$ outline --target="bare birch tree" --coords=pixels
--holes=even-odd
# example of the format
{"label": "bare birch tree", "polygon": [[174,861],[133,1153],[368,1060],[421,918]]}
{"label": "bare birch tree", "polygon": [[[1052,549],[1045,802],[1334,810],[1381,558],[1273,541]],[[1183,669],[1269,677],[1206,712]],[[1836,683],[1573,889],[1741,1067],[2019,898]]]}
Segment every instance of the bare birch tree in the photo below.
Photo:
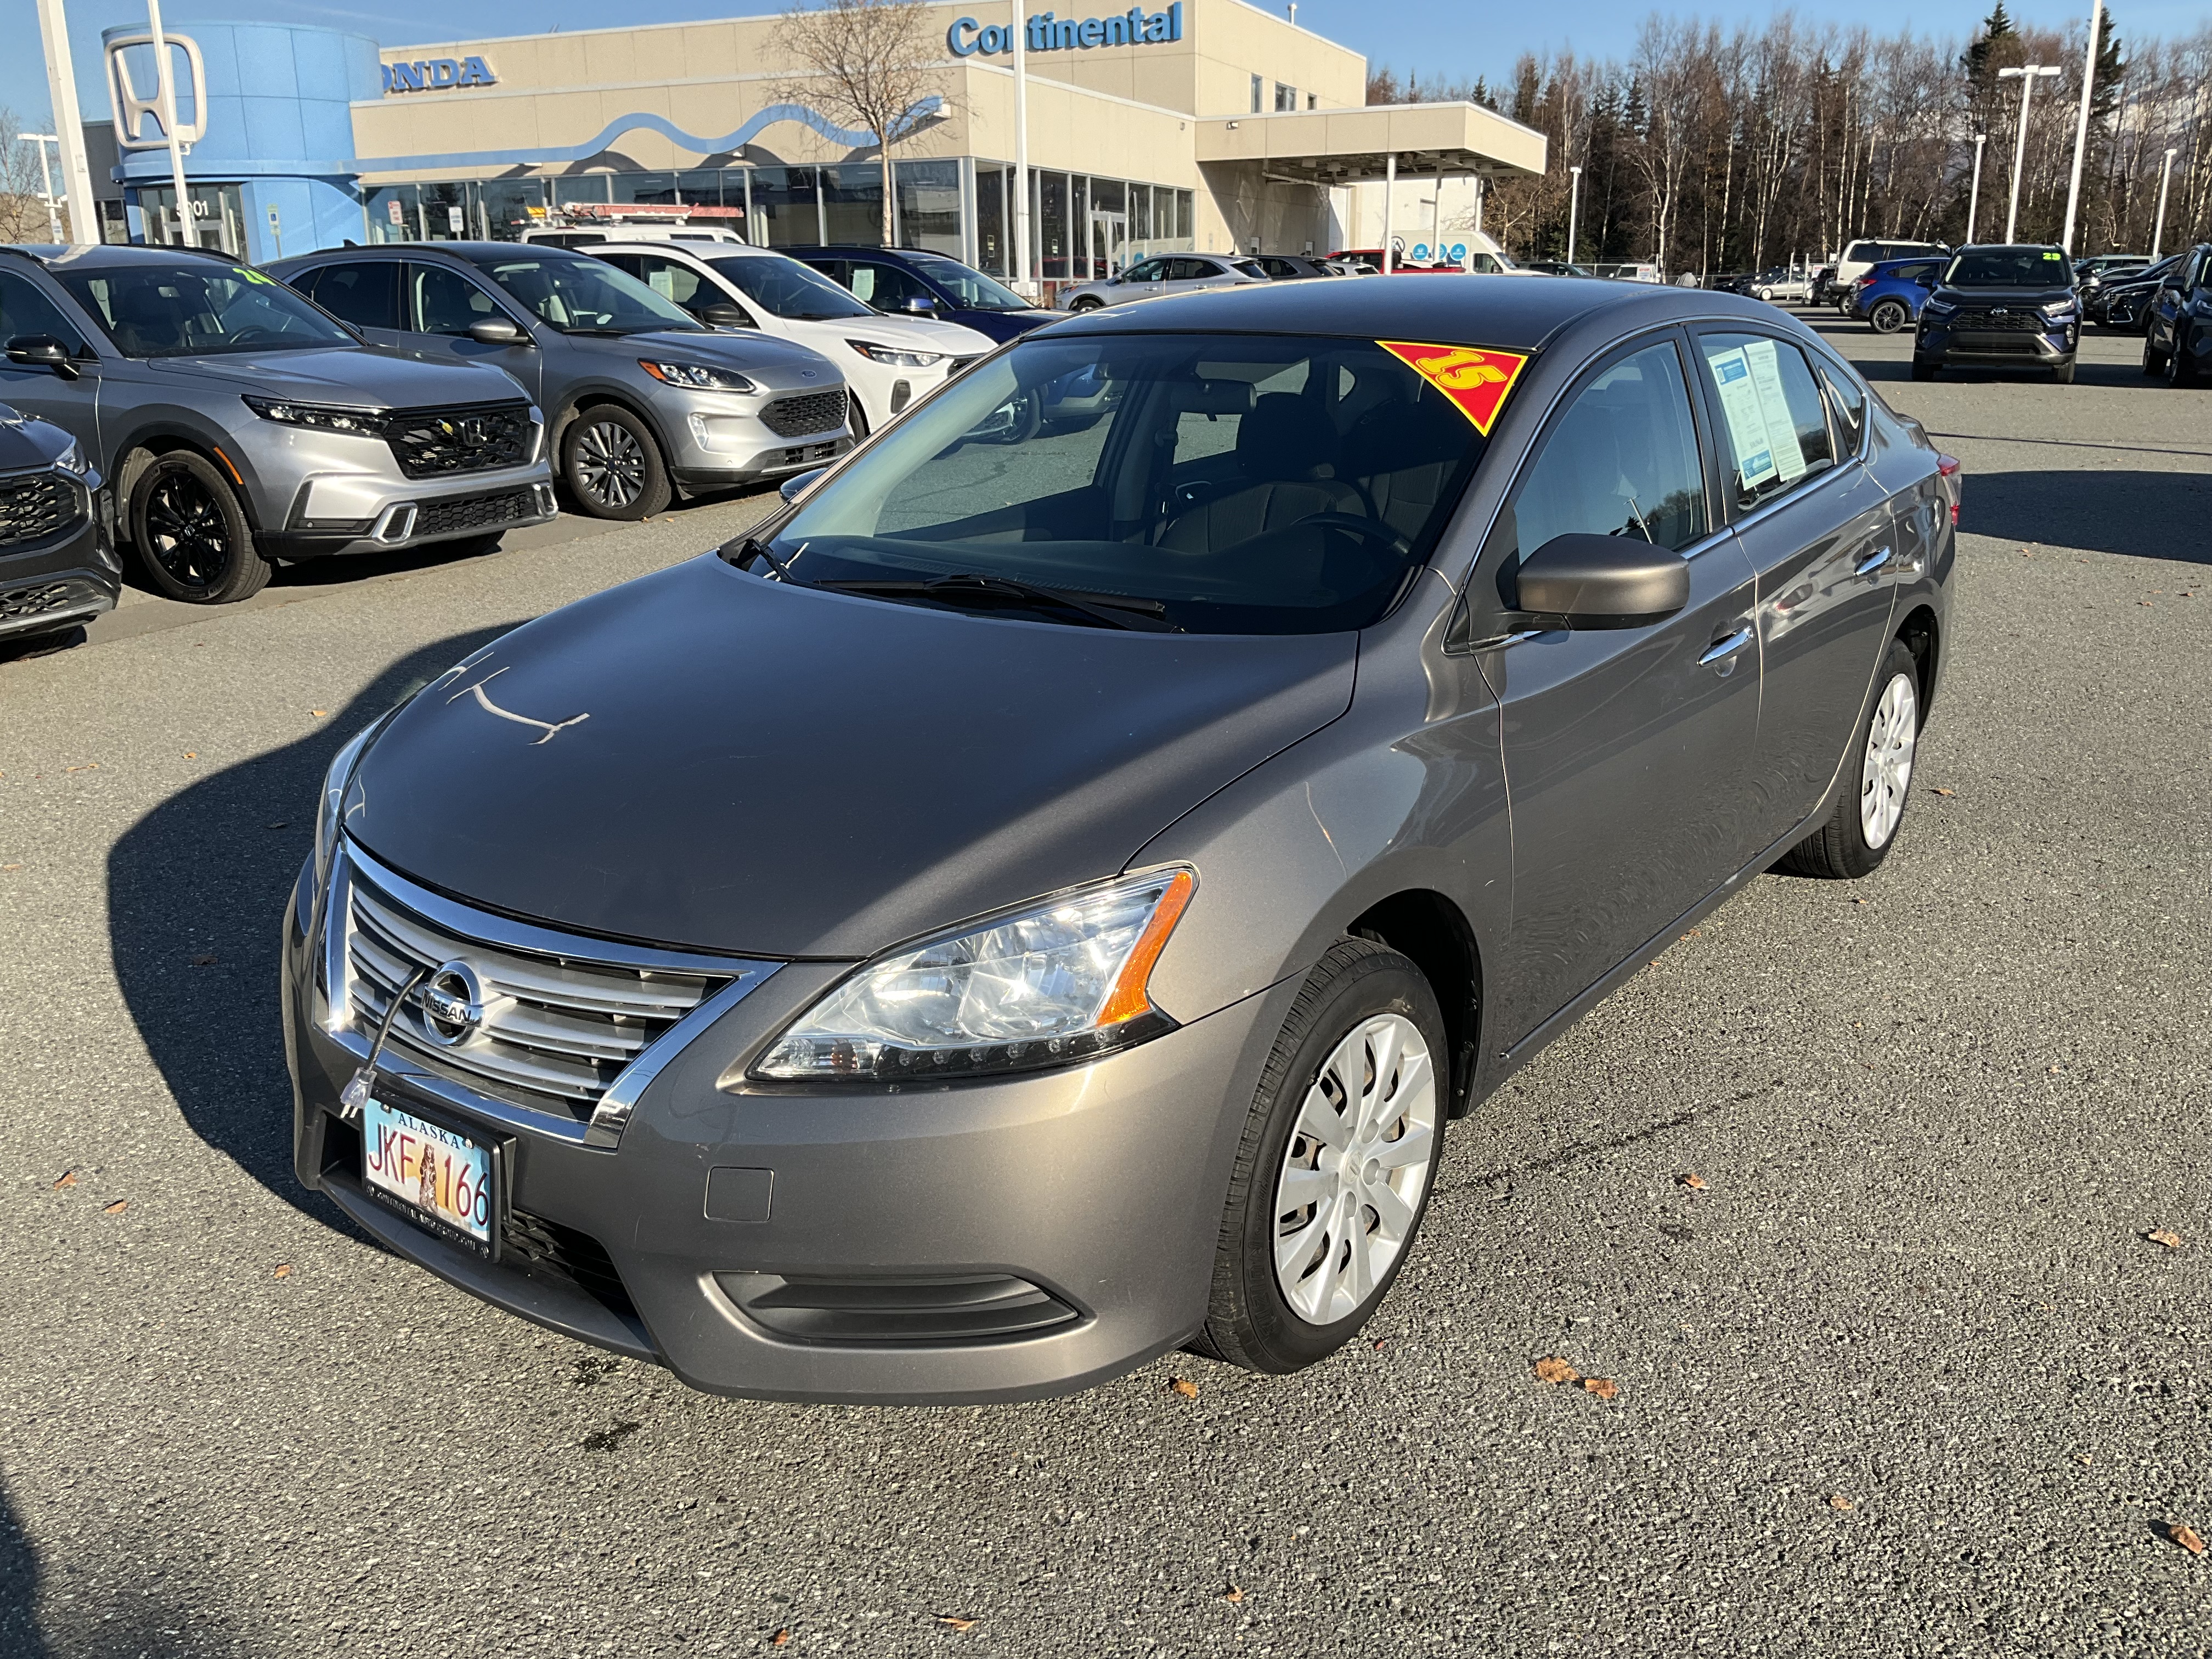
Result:
{"label": "bare birch tree", "polygon": [[943,55],[925,0],[824,0],[820,5],[799,7],[781,17],[776,42],[787,58],[804,66],[804,74],[777,88],[780,99],[810,105],[830,118],[874,135],[882,160],[884,181],[880,234],[884,246],[894,241],[894,147],[912,134],[915,106],[932,92]]}

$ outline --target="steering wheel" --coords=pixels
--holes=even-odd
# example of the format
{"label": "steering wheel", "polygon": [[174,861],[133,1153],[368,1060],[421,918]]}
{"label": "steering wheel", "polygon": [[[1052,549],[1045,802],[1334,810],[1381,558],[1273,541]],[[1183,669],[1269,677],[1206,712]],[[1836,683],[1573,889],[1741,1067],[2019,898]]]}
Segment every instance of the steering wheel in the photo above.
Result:
{"label": "steering wheel", "polygon": [[234,345],[245,343],[257,337],[277,337],[276,331],[265,325],[250,325],[235,331],[230,335],[229,343]]}
{"label": "steering wheel", "polygon": [[1348,513],[1328,512],[1309,515],[1295,522],[1300,525],[1310,525],[1338,529],[1384,544],[1401,556],[1411,556],[1411,544],[1406,537],[1382,521]]}

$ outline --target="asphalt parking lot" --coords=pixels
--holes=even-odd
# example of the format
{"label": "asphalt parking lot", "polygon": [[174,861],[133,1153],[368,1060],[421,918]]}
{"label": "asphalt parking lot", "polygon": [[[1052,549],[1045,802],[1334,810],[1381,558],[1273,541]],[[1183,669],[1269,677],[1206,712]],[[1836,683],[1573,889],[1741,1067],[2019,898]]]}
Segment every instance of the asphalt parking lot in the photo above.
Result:
{"label": "asphalt parking lot", "polygon": [[[773,498],[714,502],[616,531],[563,521],[487,558],[280,581],[247,607],[210,612],[136,597],[74,650],[0,665],[0,1655],[40,1656],[1565,1653],[2202,1655],[2212,1638],[2212,1559],[2173,1541],[2177,1526],[2212,1536],[2212,395],[2144,383],[2134,338],[2092,337],[2075,386],[1959,374],[1910,383],[1906,341],[1822,323],[1897,407],[1922,417],[1968,476],[1950,656],[1897,854],[1860,884],[1765,878],[1685,939],[1452,1134],[1423,1243],[1367,1341],[1294,1378],[1261,1379],[1181,1355],[1075,1398],[994,1408],[857,1409],[730,1402],[538,1331],[379,1251],[293,1182],[275,985],[278,923],[329,755],[367,716],[509,625],[726,537]],[[1619,1384],[1611,1401],[1531,1375],[1548,1356]]]}

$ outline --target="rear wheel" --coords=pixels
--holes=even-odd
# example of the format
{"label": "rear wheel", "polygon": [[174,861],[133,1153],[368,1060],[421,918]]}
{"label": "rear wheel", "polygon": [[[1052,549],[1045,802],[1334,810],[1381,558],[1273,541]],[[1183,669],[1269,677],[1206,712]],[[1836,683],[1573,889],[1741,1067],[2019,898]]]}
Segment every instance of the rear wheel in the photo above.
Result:
{"label": "rear wheel", "polygon": [[1876,304],[1869,313],[1869,321],[1876,332],[1885,334],[1894,333],[1908,325],[1911,319],[1909,310],[1901,301],[1894,298],[1886,298]]}
{"label": "rear wheel", "polygon": [[1094,311],[1103,308],[1104,302],[1094,297],[1085,296],[1074,301],[1070,307],[1071,313],[1082,313]]}
{"label": "rear wheel", "polygon": [[158,458],[140,473],[131,492],[129,520],[132,541],[149,582],[161,595],[181,602],[214,605],[240,601],[265,586],[273,571],[258,553],[242,507],[229,483],[214,464],[195,453],[177,449]]}
{"label": "rear wheel", "polygon": [[2166,356],[2157,351],[2152,338],[2147,334],[2142,355],[2142,372],[2147,377],[2157,378],[2163,375],[2166,367]]}
{"label": "rear wheel", "polygon": [[657,441],[644,422],[627,410],[611,404],[586,408],[571,422],[562,438],[563,477],[571,493],[588,515],[608,520],[638,520],[665,509],[672,499],[672,489]]}
{"label": "rear wheel", "polygon": [[1918,665],[1903,640],[1893,640],[1882,661],[1873,704],[1859,725],[1856,750],[1861,758],[1855,790],[1844,789],[1824,827],[1785,854],[1778,866],[1795,873],[1822,878],[1857,878],[1876,869],[1893,845],[1907,802],[1920,723]]}
{"label": "rear wheel", "polygon": [[1327,952],[1303,986],[1261,1076],[1238,1149],[1221,1226],[1208,1316],[1194,1350],[1253,1370],[1279,1374],[1326,1358],[1359,1332],[1393,1285],[1426,1211],[1445,1118],[1445,1030],[1427,979],[1408,958],[1370,941],[1346,938]]}

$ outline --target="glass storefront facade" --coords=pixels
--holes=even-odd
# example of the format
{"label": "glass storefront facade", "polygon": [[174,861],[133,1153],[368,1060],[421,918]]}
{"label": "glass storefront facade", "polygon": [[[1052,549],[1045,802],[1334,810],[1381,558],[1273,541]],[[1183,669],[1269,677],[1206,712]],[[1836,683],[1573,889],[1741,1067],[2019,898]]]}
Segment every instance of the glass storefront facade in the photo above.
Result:
{"label": "glass storefront facade", "polygon": [[[459,240],[517,240],[531,227],[560,223],[566,208],[620,204],[716,210],[706,218],[736,229],[757,244],[774,247],[824,243],[878,246],[883,242],[883,166],[873,161],[827,166],[753,167],[662,172],[596,170],[575,174],[362,185],[365,240],[370,243]],[[1032,168],[1030,177],[1032,273],[1053,283],[1102,279],[1152,253],[1192,249],[1193,191],[1116,179]],[[1001,278],[1012,275],[1012,167],[1006,162],[957,158],[897,161],[892,240],[898,245],[942,252]]]}

